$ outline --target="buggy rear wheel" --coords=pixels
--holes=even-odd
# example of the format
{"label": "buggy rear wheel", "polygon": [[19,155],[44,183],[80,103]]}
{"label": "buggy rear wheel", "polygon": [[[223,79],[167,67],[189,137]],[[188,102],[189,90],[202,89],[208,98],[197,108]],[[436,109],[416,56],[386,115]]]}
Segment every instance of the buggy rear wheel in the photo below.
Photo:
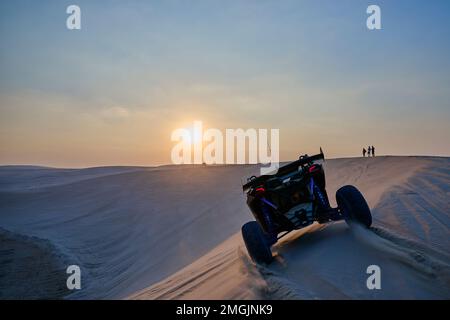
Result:
{"label": "buggy rear wheel", "polygon": [[270,247],[270,243],[268,235],[264,232],[259,223],[255,221],[251,221],[243,225],[241,230],[244,241],[248,252],[250,256],[255,263],[264,263],[268,264],[272,262],[273,259],[272,254]]}
{"label": "buggy rear wheel", "polygon": [[347,185],[340,188],[336,193],[336,199],[338,206],[339,210],[342,214],[347,222],[350,226],[354,223],[358,223],[368,228],[372,225],[372,218],[370,209],[365,199],[359,190],[355,187],[351,185]]}

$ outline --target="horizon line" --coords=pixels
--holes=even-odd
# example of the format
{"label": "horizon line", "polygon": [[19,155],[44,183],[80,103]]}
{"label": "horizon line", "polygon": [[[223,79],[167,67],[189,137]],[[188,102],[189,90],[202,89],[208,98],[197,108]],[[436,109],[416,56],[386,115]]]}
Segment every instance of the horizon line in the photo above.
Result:
{"label": "horizon line", "polygon": [[[97,168],[156,168],[170,166],[245,166],[266,165],[268,164],[258,163],[252,164],[248,163],[240,164],[234,163],[212,164],[193,164],[195,163],[187,164],[183,164],[163,163],[165,164],[143,165],[134,165],[122,164],[112,165],[80,166],[71,167],[57,166],[34,164],[0,164],[0,168],[13,167],[29,167],[29,169],[49,169],[72,170],[94,169]],[[354,158],[372,158],[395,157],[407,157],[440,158],[450,158],[450,155],[419,155],[415,154],[407,155],[399,155],[387,154],[385,155],[380,155],[373,157],[351,156],[346,156],[329,158],[325,158],[325,161],[328,160],[349,159]],[[284,160],[278,163],[289,163],[298,159],[293,159],[291,160]]]}

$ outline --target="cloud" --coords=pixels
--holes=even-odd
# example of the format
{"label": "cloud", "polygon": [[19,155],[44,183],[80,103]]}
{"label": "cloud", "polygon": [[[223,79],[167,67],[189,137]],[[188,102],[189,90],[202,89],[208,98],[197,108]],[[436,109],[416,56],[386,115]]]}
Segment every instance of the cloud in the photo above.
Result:
{"label": "cloud", "polygon": [[113,106],[115,107],[105,108],[101,110],[100,114],[102,118],[103,119],[107,121],[113,121],[124,120],[128,118],[129,118],[130,114],[129,110],[126,108],[119,106]]}

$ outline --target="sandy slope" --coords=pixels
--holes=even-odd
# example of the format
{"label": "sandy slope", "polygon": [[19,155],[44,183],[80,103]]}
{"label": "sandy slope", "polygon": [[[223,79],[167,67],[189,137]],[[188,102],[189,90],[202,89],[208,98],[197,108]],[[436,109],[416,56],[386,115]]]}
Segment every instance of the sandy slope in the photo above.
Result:
{"label": "sandy slope", "polygon": [[136,168],[132,170],[96,168],[70,171],[70,178],[65,170],[37,169],[24,168],[18,177],[10,172],[12,167],[0,168],[0,227],[15,233],[50,240],[70,264],[77,264],[82,267],[83,289],[73,294],[71,298],[121,298],[168,276],[201,256],[236,232],[247,217],[239,180],[257,170],[245,166],[235,167],[179,167],[170,166],[159,168]]}
{"label": "sandy slope", "polygon": [[[242,224],[251,218],[240,188],[240,179],[256,172],[255,166],[130,168],[96,168],[66,171],[61,169],[0,167],[0,227],[15,233],[49,240],[67,263],[80,265],[82,269],[82,290],[67,296],[71,298],[124,298],[166,298],[379,298],[449,298],[449,215],[448,204],[450,160],[446,158],[380,157],[373,159],[337,159],[326,162],[329,196],[342,184],[354,184],[364,192],[373,211],[376,228],[372,231],[352,232],[341,222],[323,228],[317,226],[294,233],[276,247],[277,261],[269,267],[256,266],[248,259],[238,232]],[[367,264],[378,264],[382,267],[383,289],[378,292],[368,291],[365,286]],[[13,272],[6,277],[18,277]]]}
{"label": "sandy slope", "polygon": [[[357,185],[365,194],[373,210],[375,227],[370,231],[362,229],[350,230],[343,221],[326,226],[314,225],[307,229],[295,232],[276,246],[276,261],[269,266],[255,266],[245,253],[245,248],[238,233],[197,261],[167,279],[133,295],[130,299],[234,299],[238,298],[309,299],[348,299],[352,298],[369,299],[409,299],[450,298],[450,235],[449,231],[450,223],[448,200],[450,177],[450,159],[398,158],[339,160],[328,162],[329,191],[333,191],[341,184],[349,183]],[[366,267],[373,264],[380,266],[382,271],[382,290],[368,290],[366,286]]]}
{"label": "sandy slope", "polygon": [[58,251],[54,249],[49,241],[17,235],[0,229],[0,264],[1,268],[0,277],[0,299],[9,299],[13,298],[20,299],[49,299],[62,298],[70,293],[66,286],[66,277],[64,272],[66,263],[63,256],[58,255]]}

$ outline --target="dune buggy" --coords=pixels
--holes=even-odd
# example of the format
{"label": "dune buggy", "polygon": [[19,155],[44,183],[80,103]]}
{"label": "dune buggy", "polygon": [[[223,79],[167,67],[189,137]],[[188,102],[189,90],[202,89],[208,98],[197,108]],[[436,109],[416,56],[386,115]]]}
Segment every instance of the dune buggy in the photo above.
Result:
{"label": "dune buggy", "polygon": [[320,153],[313,156],[304,155],[297,160],[279,168],[274,174],[250,177],[242,189],[247,193],[247,204],[256,220],[244,224],[242,228],[242,235],[247,249],[252,259],[257,263],[271,263],[272,259],[271,246],[291,231],[300,229],[317,222],[321,224],[344,219],[350,226],[357,223],[369,228],[372,222],[371,212],[363,196],[356,187],[349,185],[341,187],[336,193],[337,208],[331,208],[326,190],[325,175],[323,167],[319,161],[325,159],[321,148]]}

